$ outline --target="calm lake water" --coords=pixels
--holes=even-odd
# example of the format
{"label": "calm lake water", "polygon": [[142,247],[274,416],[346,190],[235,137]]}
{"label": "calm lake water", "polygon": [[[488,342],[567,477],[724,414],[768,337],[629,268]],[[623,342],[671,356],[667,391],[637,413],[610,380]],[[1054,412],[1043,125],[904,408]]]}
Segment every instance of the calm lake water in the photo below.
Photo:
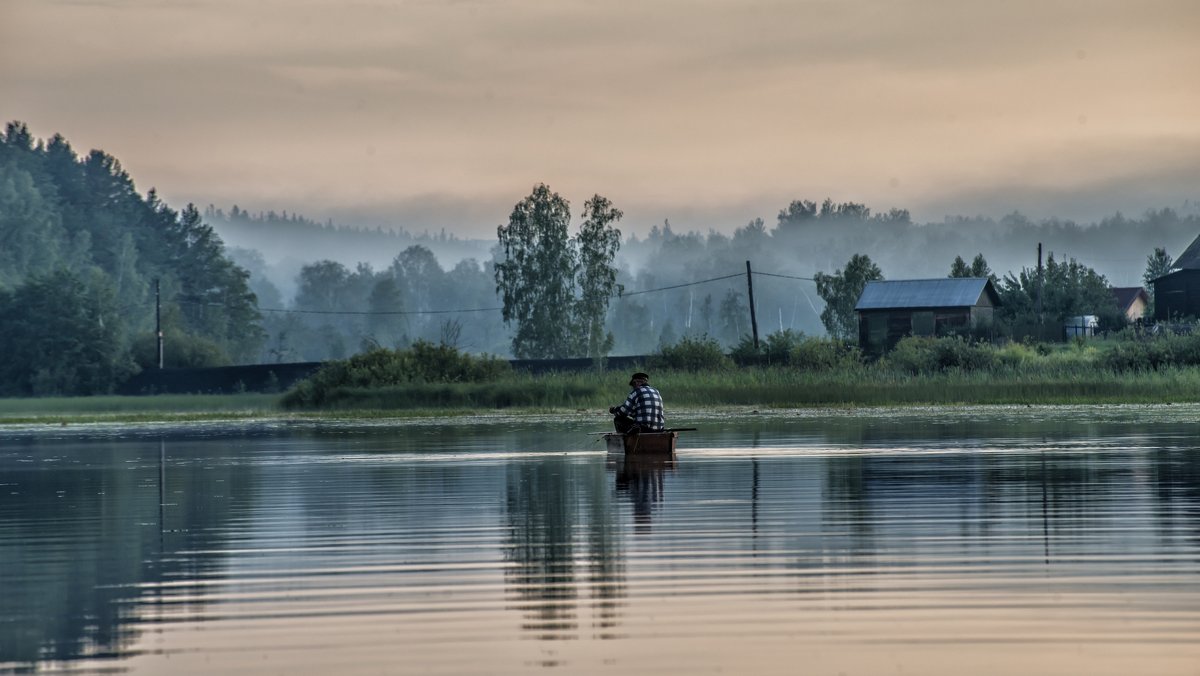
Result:
{"label": "calm lake water", "polygon": [[867,411],[674,418],[672,424],[701,428],[683,435],[675,462],[630,462],[608,457],[591,432],[604,429],[603,418],[502,418],[372,425],[323,423],[0,429],[0,671],[174,674],[263,673],[296,674],[1200,674],[1200,455],[1195,406]]}

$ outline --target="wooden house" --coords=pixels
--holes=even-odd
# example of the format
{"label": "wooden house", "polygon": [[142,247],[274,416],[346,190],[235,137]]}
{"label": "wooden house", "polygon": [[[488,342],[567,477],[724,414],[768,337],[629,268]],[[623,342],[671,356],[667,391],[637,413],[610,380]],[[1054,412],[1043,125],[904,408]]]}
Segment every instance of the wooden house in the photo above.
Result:
{"label": "wooden house", "polygon": [[1154,318],[1157,322],[1200,317],[1200,236],[1175,261],[1170,272],[1151,281],[1154,288]]}
{"label": "wooden house", "polygon": [[1140,287],[1117,287],[1111,288],[1119,310],[1131,323],[1142,319],[1149,304],[1149,296],[1145,288]]}
{"label": "wooden house", "polygon": [[859,320],[859,343],[864,351],[878,353],[891,348],[904,336],[935,336],[967,331],[981,324],[992,322],[994,308],[1000,304],[999,295],[989,278],[939,278],[937,279],[874,281],[867,283],[855,307]]}

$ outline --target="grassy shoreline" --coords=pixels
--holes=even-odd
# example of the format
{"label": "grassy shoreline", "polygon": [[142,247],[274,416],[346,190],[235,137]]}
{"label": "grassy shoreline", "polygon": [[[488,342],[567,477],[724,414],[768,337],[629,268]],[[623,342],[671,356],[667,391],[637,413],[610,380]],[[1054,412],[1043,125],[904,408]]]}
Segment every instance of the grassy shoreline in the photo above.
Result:
{"label": "grassy shoreline", "polygon": [[[952,372],[928,375],[913,375],[866,370],[817,373],[786,369],[754,368],[712,373],[656,372],[654,383],[663,393],[669,408],[764,409],[925,407],[934,406],[1167,404],[1200,403],[1200,367],[1181,367],[1156,371],[1117,373],[1098,370],[1012,373]],[[268,419],[294,420],[404,418],[431,416],[454,417],[496,413],[599,412],[620,401],[627,391],[624,372],[535,375],[515,374],[493,383],[416,384],[383,388],[344,389],[338,392],[336,404],[316,409],[287,410],[279,394],[116,396],[57,398],[0,399],[0,425],[61,424],[100,422],[144,423]]]}

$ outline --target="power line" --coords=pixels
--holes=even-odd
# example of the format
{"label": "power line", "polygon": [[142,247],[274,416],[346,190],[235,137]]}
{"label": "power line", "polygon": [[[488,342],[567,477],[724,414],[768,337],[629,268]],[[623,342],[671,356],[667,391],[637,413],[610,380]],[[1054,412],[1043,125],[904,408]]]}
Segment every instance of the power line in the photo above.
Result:
{"label": "power line", "polygon": [[743,276],[743,272],[729,275],[670,286],[641,290],[627,293],[623,292],[617,297],[624,297],[654,292],[682,288],[711,282],[724,280]]}
{"label": "power line", "polygon": [[[278,308],[258,308],[258,312],[269,313],[356,316],[400,316],[490,312],[501,311],[504,307],[486,307],[482,308],[436,310],[404,311],[363,311],[313,310]],[[744,273],[738,273],[668,286],[619,293],[618,298],[677,289],[708,283],[742,277]],[[751,274],[765,276],[808,281],[814,281],[810,278],[755,271]],[[187,305],[221,306],[221,303],[208,303],[177,299],[175,303]]]}
{"label": "power line", "polygon": [[[325,315],[412,315],[466,313],[496,311],[503,310],[502,306],[482,308],[412,311],[356,311],[314,310],[279,308],[256,308],[260,312]],[[224,307],[225,303],[207,303],[199,301],[184,300],[176,299],[176,303],[180,305],[186,305],[208,307]]]}
{"label": "power line", "polygon": [[816,281],[813,278],[780,274],[768,273],[755,271],[751,274],[772,277],[807,281]]}
{"label": "power line", "polygon": [[331,315],[409,315],[442,314],[500,311],[502,307],[438,310],[412,311],[330,311],[291,309],[268,308],[259,308],[259,312],[291,313],[300,314]]}

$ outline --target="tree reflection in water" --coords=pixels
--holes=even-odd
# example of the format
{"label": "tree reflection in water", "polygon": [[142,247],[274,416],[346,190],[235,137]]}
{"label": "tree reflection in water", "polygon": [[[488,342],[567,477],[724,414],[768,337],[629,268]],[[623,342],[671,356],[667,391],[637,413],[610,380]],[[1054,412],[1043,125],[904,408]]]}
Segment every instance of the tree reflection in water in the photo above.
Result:
{"label": "tree reflection in water", "polygon": [[[561,458],[539,462],[510,465],[506,471],[506,509],[509,532],[506,557],[515,564],[505,572],[511,607],[525,613],[522,628],[537,640],[580,639],[583,608],[579,595],[585,591],[591,598],[590,638],[610,638],[612,630],[618,625],[621,602],[625,595],[625,570],[618,523],[601,467],[594,464],[579,464]],[[587,570],[576,570],[579,558],[587,561]]]}
{"label": "tree reflection in water", "polygon": [[[254,491],[255,475],[230,460],[235,452],[225,445],[208,444],[198,448],[183,442],[157,440],[89,442],[84,445],[44,443],[36,439],[6,439],[0,507],[6,546],[0,547],[0,589],[5,619],[0,624],[0,667],[21,668],[88,659],[114,660],[129,657],[139,636],[135,606],[141,603],[160,604],[163,582],[207,576],[222,567],[224,544],[220,541],[238,498]],[[207,470],[172,472],[170,466],[175,456]],[[173,551],[190,551],[189,556],[173,556]]]}

